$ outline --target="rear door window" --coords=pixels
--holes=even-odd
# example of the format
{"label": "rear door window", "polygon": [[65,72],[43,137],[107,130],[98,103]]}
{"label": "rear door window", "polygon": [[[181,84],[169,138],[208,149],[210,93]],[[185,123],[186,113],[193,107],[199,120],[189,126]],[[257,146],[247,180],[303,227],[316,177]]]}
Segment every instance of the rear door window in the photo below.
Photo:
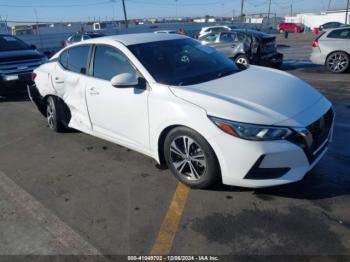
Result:
{"label": "rear door window", "polygon": [[329,33],[327,37],[328,38],[345,39],[350,39],[350,29],[337,29],[339,30],[335,30]]}
{"label": "rear door window", "polygon": [[96,47],[94,58],[93,75],[96,79],[97,78],[109,81],[115,76],[124,73],[128,73],[135,74],[136,72],[135,68],[132,65],[124,54],[116,48],[108,46],[101,46]]}
{"label": "rear door window", "polygon": [[236,35],[233,33],[221,33],[220,38],[220,42],[232,42],[236,40]]}
{"label": "rear door window", "polygon": [[75,73],[86,74],[86,72],[88,61],[89,54],[90,50],[90,46],[88,45],[82,45],[84,46],[79,46],[70,48],[65,51],[61,54],[59,59],[60,63],[65,69]]}

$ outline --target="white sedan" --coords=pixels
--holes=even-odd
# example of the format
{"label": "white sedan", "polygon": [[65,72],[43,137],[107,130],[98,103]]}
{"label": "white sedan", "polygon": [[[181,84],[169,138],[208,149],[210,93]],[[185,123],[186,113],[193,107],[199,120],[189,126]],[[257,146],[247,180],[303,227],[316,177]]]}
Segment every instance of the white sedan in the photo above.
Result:
{"label": "white sedan", "polygon": [[278,185],[299,181],[316,164],[325,153],[332,134],[334,116],[331,104],[325,97],[303,81],[287,73],[268,68],[253,66],[246,67],[240,66],[213,49],[187,37],[174,34],[159,34],[149,33],[112,36],[88,40],[68,47],[60,51],[45,64],[36,69],[32,77],[36,84],[28,87],[30,96],[47,119],[49,127],[56,131],[72,128],[121,145],[150,156],[163,165],[167,165],[180,181],[192,187],[205,188],[218,181],[231,185],[247,187],[261,187]]}

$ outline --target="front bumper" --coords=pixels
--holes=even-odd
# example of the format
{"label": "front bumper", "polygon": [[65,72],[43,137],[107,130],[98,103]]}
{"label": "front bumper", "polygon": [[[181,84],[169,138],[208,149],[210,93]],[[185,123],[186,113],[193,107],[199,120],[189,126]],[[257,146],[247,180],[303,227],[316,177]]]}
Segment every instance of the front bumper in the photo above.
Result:
{"label": "front bumper", "polygon": [[[333,117],[326,136],[317,145],[317,149],[310,146],[309,151],[304,147],[302,142],[295,140],[261,141],[261,142],[245,140],[233,137],[227,134],[222,134],[214,138],[209,141],[217,155],[220,164],[223,183],[228,185],[232,185],[253,188],[274,186],[291,183],[301,180],[305,175],[309,171],[317,164],[326,152],[328,148],[328,144],[331,140],[333,127]],[[311,157],[309,153],[314,153]]]}
{"label": "front bumper", "polygon": [[319,65],[324,65],[326,60],[327,56],[319,51],[313,50],[313,52],[311,54],[310,59],[312,63]]}
{"label": "front bumper", "polygon": [[25,92],[26,90],[26,85],[31,83],[31,72],[25,72],[27,73],[10,74],[6,74],[0,75],[0,95],[7,95]]}

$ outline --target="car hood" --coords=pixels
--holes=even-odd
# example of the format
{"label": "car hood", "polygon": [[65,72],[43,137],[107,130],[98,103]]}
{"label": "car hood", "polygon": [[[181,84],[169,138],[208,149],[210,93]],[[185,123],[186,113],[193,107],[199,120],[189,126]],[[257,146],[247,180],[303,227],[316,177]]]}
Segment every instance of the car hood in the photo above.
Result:
{"label": "car hood", "polygon": [[12,51],[1,51],[0,54],[0,62],[9,62],[19,60],[23,60],[40,59],[44,57],[44,55],[39,52],[35,50],[16,50]]}
{"label": "car hood", "polygon": [[203,83],[189,86],[171,86],[170,89],[176,96],[201,107],[206,110],[208,115],[240,122],[268,125],[276,125],[293,117],[306,110],[323,98],[321,94],[303,81],[285,72],[269,68],[254,66],[250,66],[248,69],[232,75],[218,79]]}

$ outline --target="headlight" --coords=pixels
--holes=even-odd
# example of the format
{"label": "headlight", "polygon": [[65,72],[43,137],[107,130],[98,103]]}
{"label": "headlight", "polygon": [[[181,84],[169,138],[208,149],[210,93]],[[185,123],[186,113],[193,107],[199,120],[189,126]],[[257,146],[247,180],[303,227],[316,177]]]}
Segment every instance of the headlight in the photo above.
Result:
{"label": "headlight", "polygon": [[209,116],[209,117],[214,123],[218,127],[225,132],[233,136],[247,140],[262,141],[281,140],[285,139],[290,136],[293,132],[289,128],[258,125],[240,123]]}

